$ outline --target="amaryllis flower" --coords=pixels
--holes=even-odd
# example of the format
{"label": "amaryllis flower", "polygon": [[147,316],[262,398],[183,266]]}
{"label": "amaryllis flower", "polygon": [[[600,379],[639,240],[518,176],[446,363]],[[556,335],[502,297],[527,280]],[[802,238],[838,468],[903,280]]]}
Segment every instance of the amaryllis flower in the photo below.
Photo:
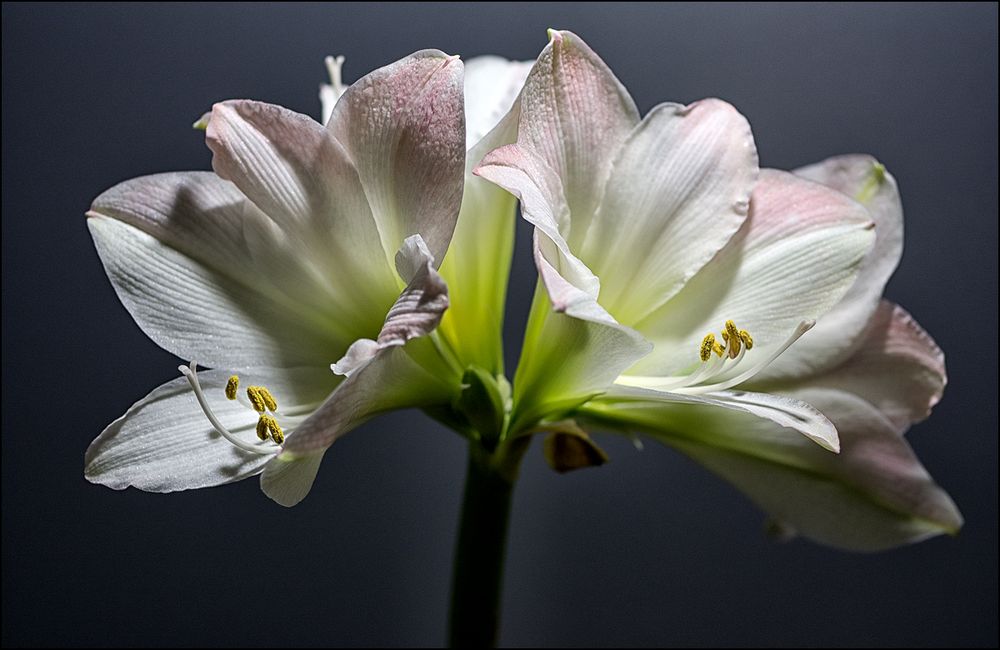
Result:
{"label": "amaryllis flower", "polygon": [[[202,121],[216,171],[159,174],[127,181],[98,196],[88,214],[88,225],[113,287],[137,323],[156,343],[191,363],[180,368],[184,376],[157,388],[106,429],[86,451],[86,478],[111,487],[164,492],[217,485],[260,474],[263,491],[283,506],[298,503],[310,489],[324,452],[339,436],[374,415],[394,408],[450,406],[462,393],[462,376],[471,365],[487,374],[502,372],[497,311],[503,300],[507,272],[484,275],[481,264],[503,265],[514,202],[506,193],[469,174],[466,147],[489,149],[513,140],[516,114],[504,120],[526,73],[525,66],[491,58],[469,64],[463,100],[463,62],[434,50],[424,50],[369,74],[345,90],[339,80],[339,60],[332,61],[333,84],[324,91],[325,125],[278,106],[243,100],[218,103]],[[470,231],[497,229],[495,241],[473,241]],[[456,333],[467,329],[476,335],[459,341]],[[454,309],[459,295],[466,307]],[[213,368],[199,373],[196,363]]]}
{"label": "amaryllis flower", "polygon": [[882,289],[901,255],[902,215],[894,181],[880,164],[865,156],[838,158],[792,173],[760,169],[748,121],[729,104],[713,98],[688,105],[660,104],[641,119],[631,97],[600,58],[576,34],[550,31],[551,38],[524,84],[517,142],[489,153],[475,172],[517,195],[524,217],[535,226],[534,255],[540,278],[513,387],[510,440],[538,431],[553,431],[545,447],[551,464],[561,470],[603,462],[605,457],[584,432],[588,427],[644,432],[677,448],[734,483],[774,517],[778,530],[796,530],[823,542],[854,549],[878,549],[958,529],[962,520],[948,496],[935,485],[900,435],[910,423],[926,416],[945,384],[943,356],[931,339],[901,308],[881,300]]}

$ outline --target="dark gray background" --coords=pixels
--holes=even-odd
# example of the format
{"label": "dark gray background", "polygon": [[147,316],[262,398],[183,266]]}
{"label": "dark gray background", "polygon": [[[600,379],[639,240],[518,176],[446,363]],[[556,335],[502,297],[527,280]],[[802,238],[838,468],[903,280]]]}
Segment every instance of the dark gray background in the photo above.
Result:
{"label": "dark gray background", "polygon": [[[544,45],[549,26],[577,31],[611,65],[645,111],[660,101],[720,96],[734,103],[752,123],[763,165],[790,169],[840,152],[875,153],[899,179],[906,208],[907,248],[886,294],[910,310],[947,352],[950,386],[931,420],[913,428],[908,437],[936,479],[952,494],[968,521],[961,534],[878,555],[843,554],[800,541],[778,546],[763,539],[761,514],[732,489],[684,458],[651,442],[640,454],[625,440],[601,437],[614,462],[600,469],[556,477],[532,448],[516,491],[506,577],[503,643],[510,645],[828,645],[996,645],[997,639],[997,5],[459,5],[353,5],[3,6],[3,644],[429,645],[443,643],[451,558],[466,453],[460,438],[415,412],[379,418],[341,441],[327,456],[311,496],[295,509],[279,508],[261,494],[256,481],[173,495],[115,492],[83,481],[82,452],[103,426],[157,385],[176,376],[177,360],[148,341],[116,300],[85,228],[83,214],[96,194],[124,179],[159,171],[210,168],[210,153],[190,124],[216,100],[251,96],[318,116],[323,54],[345,54],[347,80],[423,47],[436,47],[467,58],[484,52],[531,60]],[[534,278],[522,223],[512,281],[508,357],[512,369]]]}

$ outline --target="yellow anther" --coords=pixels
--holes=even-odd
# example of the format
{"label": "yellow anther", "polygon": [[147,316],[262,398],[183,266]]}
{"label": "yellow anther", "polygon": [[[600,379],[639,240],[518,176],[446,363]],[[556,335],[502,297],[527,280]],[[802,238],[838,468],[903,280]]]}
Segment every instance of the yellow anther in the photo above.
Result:
{"label": "yellow anther", "polygon": [[259,389],[261,395],[268,410],[273,412],[277,410],[278,406],[276,401],[274,397],[266,387],[261,386]]}
{"label": "yellow anther", "polygon": [[229,378],[225,388],[225,394],[228,400],[236,400],[239,384],[239,378],[236,374],[229,377]]}
{"label": "yellow anther", "polygon": [[739,330],[739,336],[746,348],[748,350],[752,349],[754,344],[753,339],[747,330]]}
{"label": "yellow anther", "polygon": [[256,427],[256,433],[258,438],[262,441],[267,440],[268,436],[268,426],[266,421],[263,416],[258,420]]}
{"label": "yellow anther", "polygon": [[247,386],[246,393],[248,398],[254,410],[260,413],[264,413],[266,406],[264,398],[261,391],[261,387],[257,386]]}
{"label": "yellow anther", "polygon": [[708,361],[713,350],[713,347],[717,345],[714,334],[710,333],[703,338],[700,349],[700,358],[702,362]]}
{"label": "yellow anther", "polygon": [[725,323],[725,330],[723,333],[723,337],[728,345],[727,350],[730,358],[735,358],[738,354],[740,352],[742,339],[739,331],[732,320],[727,320]]}
{"label": "yellow anther", "polygon": [[[275,417],[265,414],[260,417],[260,422],[264,423],[269,433],[272,440],[277,444],[282,444],[284,440],[283,432]],[[261,426],[259,422],[258,427]]]}
{"label": "yellow anther", "polygon": [[274,397],[266,387],[260,386],[249,386],[247,389],[247,395],[254,409],[259,413],[263,413],[265,408],[273,412],[277,410],[277,403]]}
{"label": "yellow anther", "polygon": [[704,338],[701,344],[700,351],[700,357],[702,362],[707,362],[713,352],[720,357],[723,355],[725,348],[716,341],[714,334],[708,333]]}

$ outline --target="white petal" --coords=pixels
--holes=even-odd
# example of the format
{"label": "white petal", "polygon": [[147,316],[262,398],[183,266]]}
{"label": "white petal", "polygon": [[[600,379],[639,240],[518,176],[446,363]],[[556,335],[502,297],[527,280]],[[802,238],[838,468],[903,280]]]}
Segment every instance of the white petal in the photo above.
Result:
{"label": "white petal", "polygon": [[873,408],[856,398],[812,392],[809,397],[835,422],[843,445],[840,454],[831,454],[799,435],[764,419],[697,405],[669,405],[656,409],[619,406],[601,413],[600,421],[629,430],[641,430],[691,456],[736,486],[784,526],[822,543],[851,550],[876,551],[956,531],[963,522],[953,502],[927,473],[906,443]]}
{"label": "white petal", "polygon": [[655,351],[628,372],[641,375],[683,375],[699,365],[700,342],[707,332],[719,332],[726,320],[733,319],[739,328],[748,330],[756,342],[751,354],[761,359],[785,342],[802,321],[816,319],[836,304],[854,281],[859,268],[874,239],[874,230],[865,208],[847,197],[824,186],[781,172],[764,169],[753,193],[750,215],[738,234],[671,300],[635,327],[656,345]]}
{"label": "white petal", "polygon": [[724,246],[746,219],[751,191],[758,175],[757,154],[748,122],[732,106],[720,100],[708,99],[686,106],[665,103],[653,109],[631,133],[618,154],[600,206],[578,254],[601,279],[601,303],[622,323],[634,324],[667,301]]}
{"label": "white petal", "polygon": [[934,341],[906,311],[897,305],[883,300],[865,332],[860,345],[848,359],[835,367],[803,379],[759,381],[751,382],[746,388],[769,391],[780,390],[795,394],[802,390],[822,389],[853,394],[872,404],[900,431],[905,431],[911,423],[924,419],[941,397],[947,381],[943,353]]}
{"label": "white petal", "polygon": [[310,491],[323,458],[325,452],[321,452],[297,456],[290,454],[282,454],[270,461],[261,475],[261,489],[269,497],[282,506],[291,507],[301,502]]}
{"label": "white petal", "polygon": [[358,171],[381,236],[382,245],[387,257],[391,257],[407,236],[421,234],[435,259],[442,261],[452,235],[461,204],[465,158],[465,130],[462,88],[463,66],[459,60],[436,50],[423,50],[365,76],[350,86],[339,100],[327,125],[329,130],[346,148]]}
{"label": "white petal", "polygon": [[617,376],[650,350],[650,344],[633,330],[617,323],[597,302],[594,297],[568,282],[548,261],[546,254],[556,256],[555,245],[537,228],[535,234],[535,260],[545,292],[537,287],[527,328],[520,361],[514,380],[513,392],[515,408],[510,429],[515,433],[534,425],[540,418],[559,419],[561,414],[609,388]]}
{"label": "white petal", "polygon": [[[213,153],[213,166],[221,176],[234,182],[278,227],[278,232],[266,234],[283,244],[288,258],[296,258],[303,275],[310,273],[322,284],[329,287],[333,307],[343,320],[365,321],[373,315],[381,315],[398,290],[391,269],[382,253],[380,235],[357,171],[344,148],[325,128],[310,118],[278,106],[252,101],[231,101],[214,105],[206,136]],[[363,282],[367,290],[357,291],[358,282]]]}
{"label": "white petal", "polygon": [[[780,426],[797,431],[826,450],[838,452],[840,448],[837,431],[827,417],[813,406],[800,400],[784,396],[743,391],[721,391],[699,395],[689,395],[656,390],[637,383],[617,385],[597,400],[619,404],[630,401],[645,401],[649,407],[658,408],[658,404],[669,403],[714,406],[729,410],[744,412],[769,421]],[[638,408],[635,404],[628,408]]]}
{"label": "white petal", "polygon": [[88,226],[108,276],[122,302],[146,334],[165,349],[183,358],[195,358],[207,365],[240,368],[259,366],[286,367],[298,365],[317,365],[342,353],[349,331],[338,336],[338,322],[333,315],[319,312],[265,282],[256,282],[251,271],[223,264],[228,253],[225,240],[219,240],[218,266],[192,259],[146,232],[120,221],[91,212]]}
{"label": "white petal", "polygon": [[[495,128],[511,109],[517,99],[528,73],[533,65],[530,61],[510,61],[500,57],[488,55],[475,57],[465,61],[464,90],[466,125],[466,148],[470,150]],[[508,143],[500,142],[490,148]]]}
{"label": "white petal", "polygon": [[878,305],[886,283],[898,264],[903,247],[903,213],[896,181],[873,157],[862,155],[849,155],[831,158],[820,163],[796,170],[795,174],[823,184],[837,190],[858,201],[867,208],[875,224],[875,244],[860,267],[857,279],[838,304],[820,319],[816,326],[800,344],[794,346],[764,373],[763,377],[773,378],[801,376],[806,373],[820,371],[848,358],[862,341],[864,332]]}
{"label": "white petal", "polygon": [[[213,486],[236,481],[258,473],[272,457],[242,451],[215,432],[199,405],[186,379],[178,378],[159,387],[134,405],[121,417],[108,426],[87,450],[85,458],[85,476],[89,481],[117,489],[133,486],[150,492],[167,492]],[[279,400],[279,411],[291,413],[303,405],[317,404],[331,392],[335,383],[334,378],[321,369],[294,369],[285,371],[253,371],[241,377],[245,382],[267,386]],[[224,390],[230,372],[211,369],[198,375],[213,410],[225,427],[248,442],[257,442],[255,433],[256,415],[238,402],[225,399]]]}

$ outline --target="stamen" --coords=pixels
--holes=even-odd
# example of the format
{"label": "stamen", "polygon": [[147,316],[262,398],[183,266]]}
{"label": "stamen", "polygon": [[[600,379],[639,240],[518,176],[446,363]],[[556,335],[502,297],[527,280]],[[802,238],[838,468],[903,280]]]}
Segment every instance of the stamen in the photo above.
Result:
{"label": "stamen", "polygon": [[703,340],[701,345],[700,354],[701,361],[704,362],[708,361],[711,354],[713,351],[719,358],[723,356],[725,349],[716,340],[714,334],[709,333]]}
{"label": "stamen", "polygon": [[691,394],[697,394],[724,390],[737,385],[751,378],[770,364],[805,333],[815,325],[815,320],[801,321],[789,338],[767,358],[757,364],[746,371],[727,380],[714,384],[697,386],[688,388],[678,389],[678,393],[682,391]]}
{"label": "stamen", "polygon": [[259,439],[263,441],[268,440],[268,428],[267,423],[263,415],[258,421],[256,427],[256,434]]}
{"label": "stamen", "polygon": [[239,383],[239,377],[236,375],[232,375],[228,380],[225,390],[225,394],[228,400],[232,401],[236,400]]}
{"label": "stamen", "polygon": [[752,349],[754,344],[753,340],[751,336],[747,330],[739,330],[739,336],[747,350]]}
{"label": "stamen", "polygon": [[253,409],[259,413],[264,413],[265,409],[273,411],[277,409],[276,401],[267,388],[262,386],[249,386],[246,390],[247,396],[251,404]]}
{"label": "stamen", "polygon": [[735,359],[741,349],[741,339],[739,331],[732,320],[725,321],[725,329],[723,333],[723,338],[727,343],[727,351],[730,359]]}
{"label": "stamen", "polygon": [[284,440],[283,432],[277,421],[273,416],[265,414],[261,416],[260,421],[265,423],[266,427],[270,434],[271,439],[278,444],[282,444]]}
{"label": "stamen", "polygon": [[197,377],[197,364],[192,362],[190,368],[181,364],[177,369],[187,378],[203,411],[214,429],[236,447],[248,452],[264,455],[274,455],[281,450],[270,444],[262,445],[247,442],[239,438],[225,427],[220,422],[209,405]]}

